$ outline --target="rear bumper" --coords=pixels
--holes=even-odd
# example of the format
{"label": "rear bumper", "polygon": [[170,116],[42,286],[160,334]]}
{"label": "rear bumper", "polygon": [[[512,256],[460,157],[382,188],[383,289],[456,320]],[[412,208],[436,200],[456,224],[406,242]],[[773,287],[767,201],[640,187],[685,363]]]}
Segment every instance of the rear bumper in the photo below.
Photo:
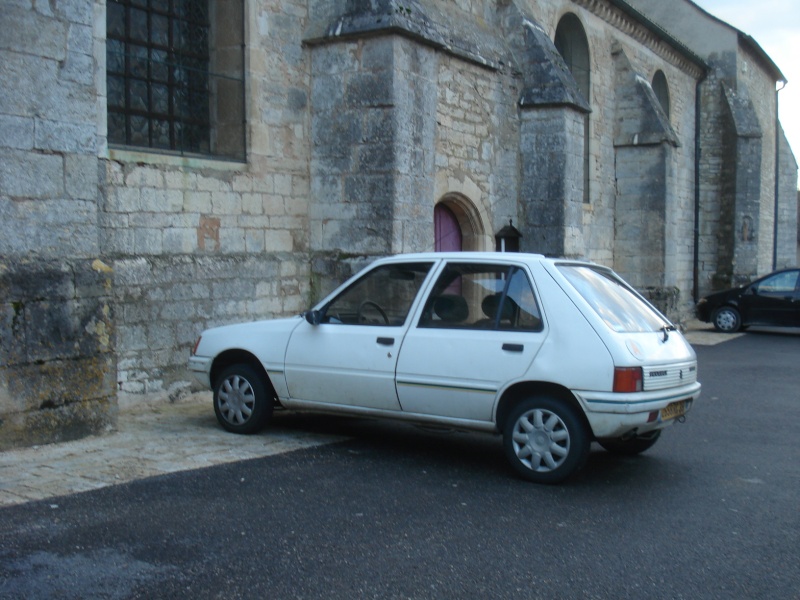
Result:
{"label": "rear bumper", "polygon": [[678,388],[630,394],[587,392],[576,392],[575,394],[582,406],[593,432],[595,438],[614,438],[624,436],[632,433],[641,434],[671,425],[676,419],[662,419],[662,409],[673,402],[686,401],[686,415],[700,395],[701,386],[699,382]]}

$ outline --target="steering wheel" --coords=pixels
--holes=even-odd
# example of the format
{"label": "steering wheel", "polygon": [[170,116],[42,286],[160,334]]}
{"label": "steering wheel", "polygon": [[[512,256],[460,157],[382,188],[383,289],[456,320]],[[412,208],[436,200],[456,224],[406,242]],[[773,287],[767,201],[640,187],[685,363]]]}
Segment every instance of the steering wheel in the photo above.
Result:
{"label": "steering wheel", "polygon": [[376,323],[374,319],[370,320],[364,313],[365,309],[369,307],[379,314],[383,320],[385,325],[389,325],[389,319],[384,311],[376,302],[369,300],[365,300],[359,305],[357,313],[357,322],[360,324]]}

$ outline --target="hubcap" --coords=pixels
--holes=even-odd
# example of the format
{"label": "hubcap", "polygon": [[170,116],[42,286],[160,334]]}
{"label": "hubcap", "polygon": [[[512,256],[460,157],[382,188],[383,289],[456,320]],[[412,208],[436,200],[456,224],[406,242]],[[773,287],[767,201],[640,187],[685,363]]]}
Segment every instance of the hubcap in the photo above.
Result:
{"label": "hubcap", "polygon": [[557,469],[566,459],[569,453],[570,445],[570,436],[565,424],[557,414],[545,409],[532,409],[521,415],[515,424],[512,439],[514,452],[522,464],[534,471],[541,472],[547,472]]}
{"label": "hubcap", "polygon": [[727,331],[733,329],[735,326],[736,320],[734,315],[730,310],[725,310],[718,313],[717,318],[717,326],[722,330]]}
{"label": "hubcap", "polygon": [[252,387],[246,379],[238,375],[231,375],[221,385],[218,396],[218,404],[220,411],[225,419],[229,422],[236,425],[240,425],[246,422],[252,414],[255,403],[255,395]]}

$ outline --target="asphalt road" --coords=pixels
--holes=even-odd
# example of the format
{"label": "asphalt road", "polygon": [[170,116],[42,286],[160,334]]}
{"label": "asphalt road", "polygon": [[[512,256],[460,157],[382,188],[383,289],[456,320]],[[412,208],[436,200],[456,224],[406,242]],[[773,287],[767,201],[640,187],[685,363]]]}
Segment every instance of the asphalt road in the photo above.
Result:
{"label": "asphalt road", "polygon": [[800,599],[800,455],[797,438],[800,415],[800,334],[752,333],[716,346],[698,348],[703,395],[685,422],[670,428],[647,454],[633,458],[615,457],[594,446],[585,470],[564,485],[543,487],[516,479],[505,462],[499,437],[424,431],[406,425],[315,417],[281,417],[274,426],[285,431],[324,431],[353,437],[338,444],[148,479],[90,492],[0,509],[0,598],[587,598]]}

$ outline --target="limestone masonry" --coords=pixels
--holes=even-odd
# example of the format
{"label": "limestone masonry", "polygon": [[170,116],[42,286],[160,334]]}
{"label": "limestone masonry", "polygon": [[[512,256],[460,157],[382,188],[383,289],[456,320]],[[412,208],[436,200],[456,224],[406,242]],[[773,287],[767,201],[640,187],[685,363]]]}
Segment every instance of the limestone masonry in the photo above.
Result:
{"label": "limestone masonry", "polygon": [[496,234],[511,221],[524,251],[588,259],[613,267],[676,321],[690,317],[696,297],[797,262],[797,164],[777,119],[778,88],[786,79],[756,41],[685,0],[275,0],[9,0],[0,19],[0,448],[71,439],[114,426],[118,407],[155,395],[176,398],[190,392],[185,362],[198,333],[209,326],[299,313],[368,261],[381,255],[436,249],[445,230],[465,250],[494,250]]}

